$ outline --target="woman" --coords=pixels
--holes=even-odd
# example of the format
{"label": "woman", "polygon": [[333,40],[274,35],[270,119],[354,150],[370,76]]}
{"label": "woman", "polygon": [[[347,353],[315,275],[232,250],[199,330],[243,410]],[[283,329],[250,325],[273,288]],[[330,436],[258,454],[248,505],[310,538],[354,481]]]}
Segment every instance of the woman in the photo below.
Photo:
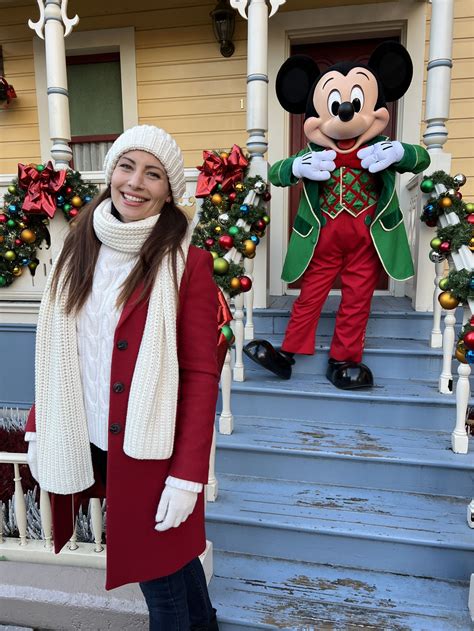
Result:
{"label": "woman", "polygon": [[190,245],[188,221],[176,203],[186,190],[182,154],[174,139],[162,129],[143,125],[126,130],[112,145],[104,161],[106,188],[75,220],[54,265],[44,293],[38,321],[36,349],[36,400],[26,425],[30,466],[41,487],[51,493],[55,549],[57,553],[71,537],[79,504],[85,497],[107,497],[107,565],[106,590],[131,582],[139,582],[150,612],[150,630],[218,629],[198,555],[205,550],[203,489],[207,479],[218,385],[217,355],[217,293],[212,274],[211,255]]}

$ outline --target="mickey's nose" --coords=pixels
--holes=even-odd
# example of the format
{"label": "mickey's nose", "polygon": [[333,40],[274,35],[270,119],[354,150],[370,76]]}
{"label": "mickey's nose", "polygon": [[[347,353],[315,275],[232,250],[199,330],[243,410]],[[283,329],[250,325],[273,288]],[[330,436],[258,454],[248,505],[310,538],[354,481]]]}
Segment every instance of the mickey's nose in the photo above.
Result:
{"label": "mickey's nose", "polygon": [[350,121],[353,117],[355,112],[354,108],[351,102],[345,102],[340,105],[340,106],[338,110],[338,115],[341,121],[346,122]]}

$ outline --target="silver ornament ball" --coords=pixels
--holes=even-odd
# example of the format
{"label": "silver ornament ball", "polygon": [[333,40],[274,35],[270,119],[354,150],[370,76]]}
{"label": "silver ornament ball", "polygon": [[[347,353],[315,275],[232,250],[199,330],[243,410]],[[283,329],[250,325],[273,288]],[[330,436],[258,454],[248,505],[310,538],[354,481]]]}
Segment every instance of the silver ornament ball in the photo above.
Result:
{"label": "silver ornament ball", "polygon": [[432,250],[429,254],[429,258],[431,262],[436,263],[442,262],[446,258],[444,254]]}
{"label": "silver ornament ball", "polygon": [[229,221],[229,216],[227,213],[223,213],[218,216],[218,220],[222,225],[226,225]]}
{"label": "silver ornament ball", "polygon": [[254,185],[254,189],[257,194],[262,195],[266,190],[266,185],[264,181],[258,180]]}
{"label": "silver ornament ball", "polygon": [[460,173],[458,174],[456,174],[453,179],[455,180],[456,184],[458,187],[462,187],[466,182],[466,177],[464,174]]}

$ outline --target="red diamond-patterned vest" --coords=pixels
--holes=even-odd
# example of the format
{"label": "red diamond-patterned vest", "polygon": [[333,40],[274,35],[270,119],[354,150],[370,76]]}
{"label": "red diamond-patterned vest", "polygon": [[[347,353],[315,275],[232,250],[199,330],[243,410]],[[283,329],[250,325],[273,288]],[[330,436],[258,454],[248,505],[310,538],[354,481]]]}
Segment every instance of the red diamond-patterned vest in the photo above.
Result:
{"label": "red diamond-patterned vest", "polygon": [[321,211],[330,218],[334,218],[344,211],[356,216],[370,208],[374,209],[377,203],[380,187],[377,176],[362,168],[359,160],[356,156],[358,150],[348,154],[337,154],[335,161],[337,167],[331,174],[330,180],[320,183],[319,189],[320,193],[319,198]]}

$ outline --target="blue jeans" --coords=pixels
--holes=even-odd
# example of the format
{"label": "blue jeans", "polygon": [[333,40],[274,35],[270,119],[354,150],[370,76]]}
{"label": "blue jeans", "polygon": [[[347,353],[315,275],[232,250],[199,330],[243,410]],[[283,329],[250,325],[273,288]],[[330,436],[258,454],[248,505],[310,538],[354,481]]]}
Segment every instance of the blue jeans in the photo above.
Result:
{"label": "blue jeans", "polygon": [[156,579],[139,583],[149,609],[150,623],[150,631],[218,631],[215,611],[212,607],[209,596],[204,572],[200,561],[198,557],[192,561],[174,574]]}

